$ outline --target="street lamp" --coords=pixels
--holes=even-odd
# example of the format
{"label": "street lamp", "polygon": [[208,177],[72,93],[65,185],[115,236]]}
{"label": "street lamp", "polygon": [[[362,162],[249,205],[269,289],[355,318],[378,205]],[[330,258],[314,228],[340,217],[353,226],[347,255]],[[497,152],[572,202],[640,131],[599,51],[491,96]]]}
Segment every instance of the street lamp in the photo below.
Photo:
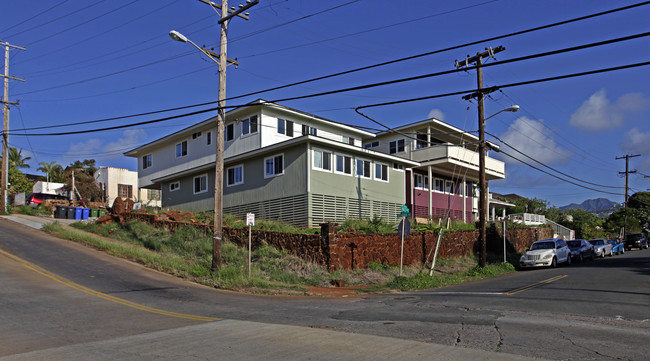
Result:
{"label": "street lamp", "polygon": [[484,268],[486,264],[486,219],[488,204],[488,196],[486,175],[485,162],[485,121],[493,117],[502,112],[516,112],[521,108],[516,104],[504,109],[486,118],[483,118],[482,106],[479,112],[479,186],[480,190],[479,207],[479,234],[480,254],[479,265]]}
{"label": "street lamp", "polygon": [[219,78],[218,111],[216,121],[216,135],[215,133],[216,145],[214,204],[214,223],[212,265],[213,270],[218,269],[221,265],[221,250],[223,230],[223,170],[224,166],[223,162],[224,144],[225,100],[226,70],[226,51],[225,22],[222,26],[221,56],[206,49],[201,48],[178,31],[172,30],[169,34],[172,39],[181,42],[188,42],[219,65]]}

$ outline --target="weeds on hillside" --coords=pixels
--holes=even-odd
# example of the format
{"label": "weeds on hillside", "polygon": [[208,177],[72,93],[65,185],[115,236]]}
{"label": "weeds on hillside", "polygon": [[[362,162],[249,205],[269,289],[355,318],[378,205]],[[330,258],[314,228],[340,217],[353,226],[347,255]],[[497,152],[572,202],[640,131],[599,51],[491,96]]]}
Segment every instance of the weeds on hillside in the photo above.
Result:
{"label": "weeds on hillside", "polygon": [[111,254],[141,263],[151,268],[204,284],[221,288],[243,290],[260,293],[276,293],[297,292],[304,295],[307,286],[329,287],[333,280],[343,280],[349,286],[372,286],[364,288],[364,292],[389,292],[395,289],[403,291],[438,287],[515,271],[511,264],[491,265],[482,269],[467,268],[477,262],[473,259],[439,259],[435,270],[444,269],[433,277],[419,266],[404,267],[401,277],[399,267],[373,262],[366,269],[328,272],[324,266],[308,262],[286,252],[264,244],[252,253],[251,278],[248,277],[248,249],[229,242],[222,243],[222,267],[212,272],[212,236],[190,226],[182,227],[172,233],[163,228],[157,228],[142,222],[134,220],[124,225],[113,223],[101,225],[90,223],[75,223],[71,225],[85,232],[63,227],[57,223],[46,226],[46,231],[63,238],[90,245]]}
{"label": "weeds on hillside", "polygon": [[33,206],[20,206],[18,207],[14,207],[14,208],[10,210],[8,208],[8,213],[10,214],[15,211],[16,212],[22,214],[34,216],[49,215],[53,214],[52,213],[51,211],[47,211],[43,206],[31,207]]}
{"label": "weeds on hillside", "polygon": [[339,226],[339,230],[343,232],[347,232],[349,230],[365,234],[391,233],[395,233],[395,224],[386,222],[382,219],[384,218],[374,214],[372,219],[347,219]]}

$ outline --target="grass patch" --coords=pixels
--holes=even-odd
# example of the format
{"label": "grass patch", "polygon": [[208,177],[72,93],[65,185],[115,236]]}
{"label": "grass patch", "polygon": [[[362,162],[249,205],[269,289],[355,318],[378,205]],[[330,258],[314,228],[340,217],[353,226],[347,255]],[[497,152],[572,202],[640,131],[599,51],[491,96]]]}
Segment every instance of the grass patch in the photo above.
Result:
{"label": "grass patch", "polygon": [[324,266],[308,262],[286,252],[264,244],[253,252],[250,279],[248,268],[248,249],[229,242],[222,243],[222,268],[212,271],[212,236],[190,226],[181,227],[173,233],[163,228],[157,228],[135,220],[122,225],[115,223],[101,225],[92,223],[73,223],[70,228],[56,223],[45,226],[46,231],[58,237],[88,245],[116,256],[138,262],[148,267],[199,283],[220,288],[239,290],[256,293],[275,293],[297,292],[303,295],[307,287],[331,287],[332,280],[343,280],[349,286],[364,286],[364,292],[389,292],[393,290],[405,291],[440,287],[495,276],[514,271],[514,267],[509,263],[491,264],[484,268],[473,267],[477,260],[470,258],[437,259],[436,275],[432,277],[419,266],[404,266],[401,277],[399,267],[373,262],[365,269],[328,272]]}
{"label": "grass patch", "polygon": [[21,214],[35,216],[51,216],[53,212],[45,210],[45,208],[39,205],[38,207],[26,206],[14,207],[12,211]]}

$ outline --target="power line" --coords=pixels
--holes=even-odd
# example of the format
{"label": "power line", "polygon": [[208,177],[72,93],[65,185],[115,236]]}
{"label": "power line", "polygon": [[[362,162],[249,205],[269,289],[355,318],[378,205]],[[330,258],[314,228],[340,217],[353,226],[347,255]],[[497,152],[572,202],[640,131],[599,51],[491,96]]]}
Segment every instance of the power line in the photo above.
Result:
{"label": "power line", "polygon": [[486,132],[486,133],[498,140],[505,145],[512,149],[518,153],[551,170],[558,173],[575,180],[592,185],[604,188],[609,188],[622,189],[625,187],[615,186],[610,186],[593,183],[577,178],[562,172],[541,162],[526,154],[514,147],[502,140],[498,137],[490,133]]}
{"label": "power line", "polygon": [[31,17],[11,26],[2,30],[0,30],[0,33],[3,33],[14,28],[32,20],[39,16],[44,14],[67,2],[69,0],[63,0],[57,4]]}
{"label": "power line", "polygon": [[501,151],[501,153],[530,167],[548,175],[555,178],[570,184],[583,188],[602,193],[620,196],[623,194],[618,193],[614,193],[596,189],[573,182],[560,177],[556,175],[550,173],[533,165],[515,157],[505,152]]}
{"label": "power line", "polygon": [[[486,89],[494,89],[520,86],[571,78],[597,74],[621,70],[650,65],[650,61],[646,62],[636,63],[619,66],[557,76],[506,84],[494,86]],[[70,132],[52,133],[16,134],[17,135],[44,136],[80,134],[95,132],[106,130],[118,129],[145,124],[150,124],[204,113],[220,109],[216,107],[180,115],[131,124],[117,126],[104,128]],[[400,104],[443,97],[459,95],[476,92],[476,89],[472,89],[427,96],[374,104],[365,105],[354,108],[357,113],[359,109]],[[338,90],[279,99],[264,102],[268,103],[275,103],[309,98],[333,94],[348,91],[350,88]],[[235,106],[229,106],[225,108],[233,108],[246,106],[250,104],[244,104]],[[122,119],[126,117],[118,117]],[[205,104],[212,104],[212,102]]]}

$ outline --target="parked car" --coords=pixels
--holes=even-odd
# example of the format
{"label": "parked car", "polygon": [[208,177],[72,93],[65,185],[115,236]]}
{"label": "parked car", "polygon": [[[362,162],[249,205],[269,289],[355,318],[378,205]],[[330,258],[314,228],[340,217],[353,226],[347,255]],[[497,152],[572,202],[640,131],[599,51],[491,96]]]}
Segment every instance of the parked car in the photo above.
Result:
{"label": "parked car", "polygon": [[541,240],[532,244],[531,248],[520,258],[520,266],[524,268],[531,267],[537,267],[544,266],[557,267],[558,263],[566,263],[568,266],[571,262],[571,253],[564,239],[558,238],[553,238],[549,239]]}
{"label": "parked car", "polygon": [[27,197],[26,201],[26,205],[29,205],[33,207],[37,207],[38,206],[45,200],[51,199],[56,200],[68,200],[68,197],[60,195],[55,194],[41,193],[32,193]]}
{"label": "parked car", "polygon": [[605,258],[604,257],[608,255],[613,257],[613,248],[611,244],[609,243],[604,239],[593,239],[588,241],[594,246],[594,251],[596,256]]}
{"label": "parked car", "polygon": [[648,248],[648,243],[647,239],[644,235],[643,233],[638,233],[634,234],[628,234],[625,238],[624,242],[625,246],[625,249],[629,250],[633,248],[646,249]]}
{"label": "parked car", "polygon": [[619,239],[611,239],[606,242],[610,243],[612,245],[613,253],[617,255],[622,254],[626,251],[625,250],[624,243]]}
{"label": "parked car", "polygon": [[590,243],[583,239],[577,239],[573,240],[566,241],[571,253],[571,257],[574,261],[581,262],[586,259],[595,260],[594,246]]}

